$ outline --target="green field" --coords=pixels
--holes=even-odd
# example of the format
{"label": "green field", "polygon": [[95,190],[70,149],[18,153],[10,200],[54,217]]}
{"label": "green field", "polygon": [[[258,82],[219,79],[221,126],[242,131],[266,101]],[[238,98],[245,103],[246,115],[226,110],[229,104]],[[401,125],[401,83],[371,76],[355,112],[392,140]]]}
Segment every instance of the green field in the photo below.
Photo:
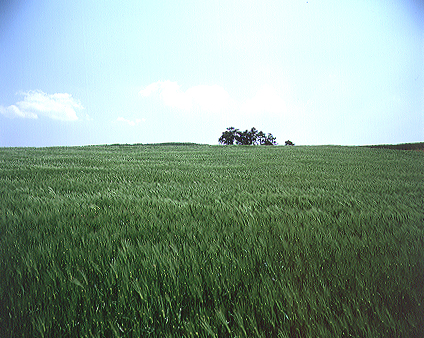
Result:
{"label": "green field", "polygon": [[39,148],[0,148],[0,337],[410,337],[424,337],[424,152],[330,146],[271,147],[261,146],[221,146],[164,144]]}

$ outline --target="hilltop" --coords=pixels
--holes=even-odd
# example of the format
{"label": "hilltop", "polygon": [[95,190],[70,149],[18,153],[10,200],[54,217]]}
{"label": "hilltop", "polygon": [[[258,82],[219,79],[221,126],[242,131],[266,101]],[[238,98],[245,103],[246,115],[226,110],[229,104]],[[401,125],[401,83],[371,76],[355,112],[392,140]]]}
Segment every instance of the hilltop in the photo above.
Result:
{"label": "hilltop", "polygon": [[384,148],[388,149],[405,150],[424,150],[424,142],[419,142],[415,143],[411,143],[393,144],[371,145],[365,147],[376,148]]}

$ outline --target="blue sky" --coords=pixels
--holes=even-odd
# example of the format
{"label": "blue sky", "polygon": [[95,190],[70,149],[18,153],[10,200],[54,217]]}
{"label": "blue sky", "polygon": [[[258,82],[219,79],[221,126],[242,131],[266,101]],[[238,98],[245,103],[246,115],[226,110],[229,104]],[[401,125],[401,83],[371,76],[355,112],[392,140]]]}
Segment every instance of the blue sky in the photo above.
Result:
{"label": "blue sky", "polygon": [[245,130],[253,127],[273,134],[281,145],[287,138],[298,144],[330,144],[353,145],[424,141],[424,6],[421,0],[371,1],[367,0],[249,1],[216,0],[212,1],[80,1],[18,0],[0,4],[0,146],[54,146],[123,143],[189,142],[215,144],[223,131],[230,126]]}

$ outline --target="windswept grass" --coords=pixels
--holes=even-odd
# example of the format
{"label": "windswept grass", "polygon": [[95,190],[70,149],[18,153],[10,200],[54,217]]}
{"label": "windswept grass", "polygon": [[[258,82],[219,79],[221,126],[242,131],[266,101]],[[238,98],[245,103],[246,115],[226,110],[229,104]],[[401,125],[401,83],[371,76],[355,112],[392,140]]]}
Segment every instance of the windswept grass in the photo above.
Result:
{"label": "windswept grass", "polygon": [[4,148],[0,150],[0,337],[352,337],[423,337],[424,299],[424,158],[422,153],[352,147],[236,147],[189,145],[117,145],[67,148]]}

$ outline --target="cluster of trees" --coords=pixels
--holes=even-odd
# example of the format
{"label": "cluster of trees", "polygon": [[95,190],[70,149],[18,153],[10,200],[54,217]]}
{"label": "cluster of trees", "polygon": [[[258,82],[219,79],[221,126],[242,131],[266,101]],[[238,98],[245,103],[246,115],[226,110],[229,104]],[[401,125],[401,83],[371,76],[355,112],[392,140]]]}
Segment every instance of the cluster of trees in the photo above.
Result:
{"label": "cluster of trees", "polygon": [[220,144],[231,145],[235,144],[240,145],[256,145],[254,144],[263,145],[277,145],[276,138],[270,133],[266,134],[260,131],[253,127],[249,130],[241,131],[233,127],[229,127],[226,131],[224,131],[218,141]]}

